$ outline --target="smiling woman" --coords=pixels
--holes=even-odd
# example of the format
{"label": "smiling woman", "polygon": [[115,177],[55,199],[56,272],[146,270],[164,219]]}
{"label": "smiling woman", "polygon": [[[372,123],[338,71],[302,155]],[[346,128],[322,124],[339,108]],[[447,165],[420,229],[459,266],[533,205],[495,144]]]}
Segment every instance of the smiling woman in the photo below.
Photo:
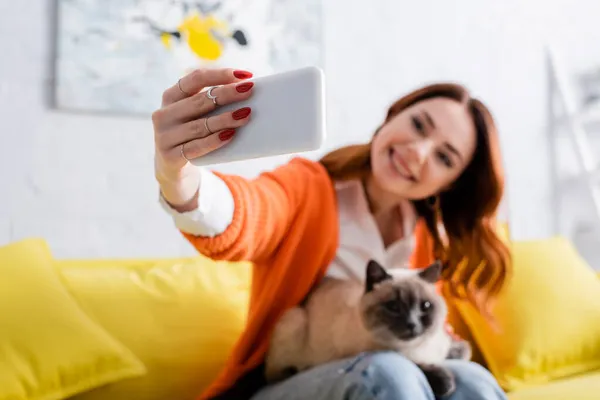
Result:
{"label": "smiling woman", "polygon": [[471,97],[464,87],[454,84],[437,84],[422,88],[400,99],[390,107],[385,121],[377,130],[371,143],[338,149],[324,156],[321,162],[335,180],[362,179],[372,201],[371,207],[374,213],[390,207],[400,198],[411,200],[420,216],[425,220],[434,241],[434,256],[445,261],[444,277],[453,296],[469,299],[481,311],[487,314],[492,300],[502,287],[509,272],[509,255],[506,247],[496,234],[493,222],[503,194],[504,177],[496,128],[490,113],[483,103]]}
{"label": "smiling woman", "polygon": [[[494,231],[494,218],[503,193],[503,178],[496,130],[489,111],[461,86],[445,84],[432,85],[406,95],[392,105],[370,143],[339,148],[316,162],[299,157],[252,180],[196,168],[178,154],[190,140],[201,144],[203,154],[212,151],[211,138],[219,137],[201,130],[196,137],[184,136],[186,123],[202,127],[207,114],[216,105],[199,91],[204,87],[223,84],[233,95],[220,97],[219,106],[252,96],[254,86],[240,95],[236,90],[248,74],[227,69],[203,71],[183,78],[195,92],[183,93],[175,84],[165,92],[163,107],[155,112],[156,175],[161,187],[161,205],[172,216],[176,226],[198,251],[215,259],[252,261],[254,265],[249,321],[223,371],[201,398],[270,400],[371,399],[434,399],[434,395],[424,373],[397,353],[361,355],[317,367],[267,387],[262,367],[272,329],[285,310],[303,302],[312,289],[325,275],[342,279],[365,279],[366,266],[372,258],[392,268],[424,267],[436,258],[442,260],[444,295],[469,299],[484,315],[509,274],[509,253]],[[456,376],[457,388],[448,399],[506,399],[491,374],[471,362],[454,360],[447,365]],[[206,109],[197,108],[184,121],[177,115],[178,104],[192,96],[199,96]],[[250,116],[234,121],[230,112],[221,112],[221,118],[233,127],[253,123]],[[213,142],[225,147],[232,139]]]}

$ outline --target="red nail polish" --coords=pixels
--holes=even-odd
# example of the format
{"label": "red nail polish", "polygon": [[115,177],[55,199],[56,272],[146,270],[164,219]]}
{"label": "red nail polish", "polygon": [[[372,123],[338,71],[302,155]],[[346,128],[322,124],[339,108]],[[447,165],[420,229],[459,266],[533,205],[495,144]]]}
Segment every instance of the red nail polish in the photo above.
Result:
{"label": "red nail polish", "polygon": [[241,70],[235,70],[233,73],[234,77],[238,78],[239,79],[247,79],[252,77],[254,75],[250,72]]}
{"label": "red nail polish", "polygon": [[238,120],[246,118],[251,113],[251,109],[249,107],[246,107],[239,109],[232,113],[232,115],[233,119]]}
{"label": "red nail polish", "polygon": [[219,139],[222,141],[226,141],[232,138],[234,135],[236,131],[233,129],[228,129],[226,130],[225,130],[220,133],[219,134]]}
{"label": "red nail polish", "polygon": [[247,82],[236,86],[236,91],[240,93],[244,93],[249,91],[254,85],[254,83],[252,82]]}

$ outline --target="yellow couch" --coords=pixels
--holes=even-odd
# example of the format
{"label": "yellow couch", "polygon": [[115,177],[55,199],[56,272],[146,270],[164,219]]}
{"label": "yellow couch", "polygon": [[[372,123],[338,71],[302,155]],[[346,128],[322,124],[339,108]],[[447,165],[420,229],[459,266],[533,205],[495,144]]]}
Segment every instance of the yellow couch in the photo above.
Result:
{"label": "yellow couch", "polygon": [[[55,260],[43,239],[32,239],[0,247],[0,400],[98,400],[102,399],[125,400],[193,399],[215,375],[244,325],[251,276],[249,264],[218,262],[202,257],[152,260]],[[594,364],[600,337],[592,344],[588,336],[570,339],[573,351],[560,339],[558,343],[547,340],[526,338],[527,334],[539,335],[539,331],[530,327],[510,329],[525,339],[502,335],[485,340],[490,334],[468,307],[457,303],[455,317],[464,324],[458,330],[467,331],[481,358],[510,389],[510,400],[583,400],[600,398],[600,366]],[[568,254],[558,261],[569,263],[570,284],[578,284],[566,293],[574,298],[556,312],[569,312],[574,322],[593,315],[596,303],[591,292],[600,281],[595,274],[586,289],[576,280],[588,276],[580,270],[575,273],[573,254]],[[542,262],[538,272],[552,270],[545,264],[557,258],[556,251],[573,252],[562,238],[517,245],[517,264]],[[515,316],[515,304],[501,306],[499,321],[509,324]],[[575,304],[577,291],[584,291],[588,307],[582,307],[587,314],[575,317],[580,310],[568,308]],[[523,295],[522,287],[516,285],[500,303],[513,301]],[[527,312],[537,311],[524,297],[521,306]],[[516,275],[515,282],[530,279],[530,273]],[[550,347],[550,355],[535,345],[542,342]],[[544,329],[551,327],[551,320],[540,320]],[[543,288],[533,292],[547,300]],[[567,330],[566,334],[577,335],[578,331]],[[552,354],[558,354],[558,361],[552,362]],[[597,329],[592,320],[590,330]]]}

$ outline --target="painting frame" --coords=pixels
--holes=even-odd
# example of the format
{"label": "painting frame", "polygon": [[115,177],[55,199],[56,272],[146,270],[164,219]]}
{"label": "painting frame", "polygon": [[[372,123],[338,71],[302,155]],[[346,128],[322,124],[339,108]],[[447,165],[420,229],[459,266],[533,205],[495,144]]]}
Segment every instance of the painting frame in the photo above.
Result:
{"label": "painting frame", "polygon": [[323,41],[323,6],[319,0],[308,0],[301,2],[290,0],[206,0],[202,1],[134,0],[55,0],[56,26],[54,32],[54,68],[53,105],[57,110],[91,113],[146,116],[160,106],[162,92],[181,77],[195,68],[215,68],[226,67],[246,69],[259,76],[312,65],[324,68]]}

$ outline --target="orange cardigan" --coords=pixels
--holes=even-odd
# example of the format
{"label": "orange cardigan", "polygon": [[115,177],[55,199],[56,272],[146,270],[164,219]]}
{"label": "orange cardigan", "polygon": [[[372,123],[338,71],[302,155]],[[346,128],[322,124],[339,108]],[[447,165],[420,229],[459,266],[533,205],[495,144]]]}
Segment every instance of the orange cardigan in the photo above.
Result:
{"label": "orange cardigan", "polygon": [[[270,333],[276,321],[286,309],[299,304],[322,277],[335,255],[338,247],[339,227],[336,197],[333,183],[323,166],[319,163],[301,158],[296,158],[271,172],[264,173],[255,179],[248,180],[241,177],[217,173],[227,184],[233,195],[235,207],[233,221],[224,233],[212,238],[195,236],[182,232],[185,238],[202,254],[215,259],[235,261],[248,260],[254,264],[247,326],[235,346],[225,366],[213,384],[201,395],[200,399],[212,398],[231,388],[240,378],[262,364],[267,349]],[[432,244],[423,222],[417,225],[417,247],[411,259],[411,266],[418,267],[428,265],[432,260]]]}

